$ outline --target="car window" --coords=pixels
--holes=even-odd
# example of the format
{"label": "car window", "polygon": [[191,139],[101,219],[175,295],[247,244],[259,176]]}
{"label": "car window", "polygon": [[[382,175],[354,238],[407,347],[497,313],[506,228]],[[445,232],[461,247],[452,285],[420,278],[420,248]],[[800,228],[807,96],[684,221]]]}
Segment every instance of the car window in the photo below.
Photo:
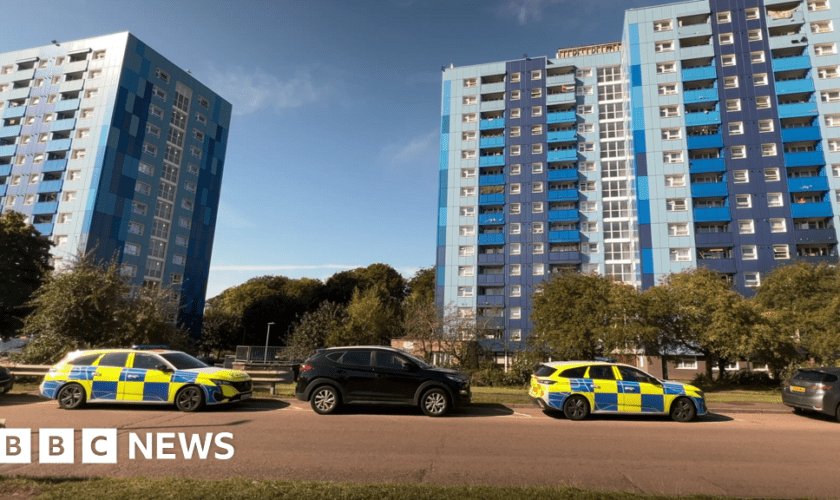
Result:
{"label": "car window", "polygon": [[793,378],[796,379],[811,382],[833,382],[837,380],[836,376],[822,372],[810,370],[799,370],[794,374]]}
{"label": "car window", "polygon": [[327,358],[333,361],[338,361],[338,359],[346,352],[344,351],[334,351],[336,352],[331,352],[325,356]]}
{"label": "car window", "polygon": [[615,380],[615,376],[611,365],[598,365],[594,366],[591,366],[589,370],[589,374],[588,378],[592,379],[605,380]]}
{"label": "car window", "polygon": [[142,369],[155,369],[159,365],[164,364],[162,360],[154,355],[143,353],[136,353],[134,359],[133,368]]}
{"label": "car window", "polygon": [[547,377],[552,375],[556,371],[555,367],[547,366],[548,365],[538,364],[534,371],[534,375],[541,377]]}
{"label": "car window", "polygon": [[68,364],[75,366],[88,366],[94,364],[92,363],[102,355],[100,354],[89,354],[87,355],[80,356],[72,360],[68,361]]}
{"label": "car window", "polygon": [[111,352],[113,353],[108,353],[103,356],[98,365],[98,366],[103,367],[125,367],[129,352]]}
{"label": "car window", "polygon": [[341,360],[341,363],[346,364],[353,365],[370,366],[371,362],[371,357],[372,351],[368,350],[353,350],[351,351],[347,351]]}
{"label": "car window", "polygon": [[174,366],[178,370],[184,370],[207,367],[208,365],[205,363],[188,354],[181,352],[168,352],[160,354],[163,358]]}
{"label": "car window", "polygon": [[619,365],[618,369],[622,379],[625,381],[636,382],[650,383],[654,384],[659,382],[654,378],[645,372],[630,367],[620,366]]}
{"label": "car window", "polygon": [[567,378],[571,379],[576,378],[584,378],[587,369],[586,365],[581,367],[571,368],[566,370],[561,373],[561,376]]}
{"label": "car window", "polygon": [[404,358],[393,353],[388,352],[376,351],[376,366],[380,368],[384,368],[398,370],[403,370],[409,362]]}

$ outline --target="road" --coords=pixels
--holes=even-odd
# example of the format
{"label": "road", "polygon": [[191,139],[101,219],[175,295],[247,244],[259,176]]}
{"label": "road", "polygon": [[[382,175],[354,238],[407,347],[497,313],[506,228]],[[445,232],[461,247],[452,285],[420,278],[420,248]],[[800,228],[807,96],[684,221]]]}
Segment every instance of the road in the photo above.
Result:
{"label": "road", "polygon": [[[513,408],[490,404],[472,406],[446,418],[429,418],[412,408],[352,407],[338,415],[318,416],[304,403],[290,400],[260,399],[189,415],[166,407],[98,405],[72,411],[60,410],[55,402],[17,393],[1,400],[0,414],[8,428],[32,428],[33,451],[31,464],[0,464],[0,474],[99,476],[184,476],[214,479],[233,477],[273,479],[533,486],[568,485],[575,487],[669,494],[703,493],[738,496],[807,497],[840,497],[837,454],[840,441],[840,425],[829,417],[746,413],[712,414],[682,425],[661,417],[597,417],[579,423],[543,413],[535,407]],[[169,433],[197,434],[230,432],[234,455],[229,459],[186,460],[176,443],[174,460],[128,458],[128,434]],[[76,464],[38,464],[38,428],[75,428]],[[118,459],[116,464],[80,464],[81,428],[118,428]],[[213,447],[211,451],[225,453],[224,449]]]}

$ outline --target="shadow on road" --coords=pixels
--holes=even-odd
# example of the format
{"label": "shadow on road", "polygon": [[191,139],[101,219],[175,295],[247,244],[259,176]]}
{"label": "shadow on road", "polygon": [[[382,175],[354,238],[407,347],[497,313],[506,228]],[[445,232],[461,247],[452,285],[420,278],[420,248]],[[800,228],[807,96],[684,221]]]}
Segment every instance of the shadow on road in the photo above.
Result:
{"label": "shadow on road", "polygon": [[[597,414],[588,416],[586,420],[601,421],[632,421],[669,422],[673,422],[668,415],[654,415],[634,414],[622,414],[618,415],[612,414]],[[723,415],[709,412],[709,413],[697,417],[691,422],[686,423],[686,425],[695,425],[707,423],[716,423],[733,421],[733,418]],[[567,420],[563,412],[555,410],[543,410],[544,415],[557,420]]]}
{"label": "shadow on road", "polygon": [[25,393],[9,393],[0,395],[0,406],[8,406],[30,404],[40,403],[49,401],[49,399],[36,395]]}
{"label": "shadow on road", "polygon": [[[341,407],[337,413],[347,415],[395,415],[418,416],[424,415],[422,411],[416,406],[395,405],[353,404],[348,404]],[[510,415],[514,414],[513,410],[501,404],[489,403],[475,403],[469,405],[453,409],[450,413],[442,418],[489,417],[494,417]]]}
{"label": "shadow on road", "polygon": [[[252,399],[246,401],[205,406],[199,413],[240,413],[266,411],[272,411],[289,407],[289,402],[273,399]],[[73,412],[100,411],[117,411],[150,412],[170,411],[174,413],[179,413],[174,404],[158,403],[93,403],[85,403],[85,404],[77,409],[69,410]],[[13,404],[49,403],[51,400],[37,396],[19,395],[26,397],[26,402],[10,403]],[[5,399],[0,398],[0,405],[4,406],[8,404]],[[53,401],[57,409],[58,404]]]}

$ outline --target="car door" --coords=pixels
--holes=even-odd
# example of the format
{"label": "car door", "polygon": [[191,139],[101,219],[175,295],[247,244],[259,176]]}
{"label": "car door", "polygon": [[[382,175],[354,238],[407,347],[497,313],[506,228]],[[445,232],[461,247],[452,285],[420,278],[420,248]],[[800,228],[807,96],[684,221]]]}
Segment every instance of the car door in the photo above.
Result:
{"label": "car door", "polygon": [[345,397],[352,400],[370,400],[375,399],[375,374],[373,366],[373,350],[369,349],[353,349],[347,351],[340,359],[336,366],[337,376],[341,381]]}
{"label": "car door", "polygon": [[618,369],[621,379],[618,383],[619,393],[619,404],[621,411],[634,412],[664,412],[664,389],[662,383],[657,379],[641,370],[627,366],[619,366]]}
{"label": "car door", "polygon": [[169,386],[174,371],[169,369],[161,370],[161,366],[168,366],[163,359],[152,353],[138,353],[133,354],[131,361],[131,367],[125,369],[121,380],[123,388],[123,399],[127,401],[147,401],[154,402],[169,401]]}
{"label": "car door", "polygon": [[91,400],[116,400],[120,399],[119,386],[122,371],[124,370],[130,353],[126,351],[119,352],[109,352],[102,356],[93,375],[93,381],[91,389]]}
{"label": "car door", "polygon": [[385,351],[376,351],[374,368],[375,376],[376,398],[388,401],[412,401],[414,396],[422,381],[419,368],[417,365],[396,353]]}
{"label": "car door", "polygon": [[611,365],[593,365],[589,367],[588,378],[592,380],[593,395],[594,401],[593,411],[615,412],[619,411],[617,389],[617,382],[613,366]]}

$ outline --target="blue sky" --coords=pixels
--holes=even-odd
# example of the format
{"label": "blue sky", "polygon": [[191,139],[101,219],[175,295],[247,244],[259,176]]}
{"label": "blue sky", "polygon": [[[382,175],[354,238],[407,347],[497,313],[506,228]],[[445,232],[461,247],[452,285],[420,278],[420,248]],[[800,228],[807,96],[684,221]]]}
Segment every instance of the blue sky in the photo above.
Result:
{"label": "blue sky", "polygon": [[409,277],[418,269],[435,264],[441,67],[453,63],[458,66],[517,59],[523,56],[552,56],[558,48],[620,40],[624,9],[668,2],[651,0],[438,0],[326,1],[104,0],[55,0],[36,3],[4,1],[4,17],[23,21],[7,24],[0,39],[1,52],[125,31],[130,32],[234,104],[207,298],[258,275],[277,275],[325,279],[338,271],[383,262]]}

